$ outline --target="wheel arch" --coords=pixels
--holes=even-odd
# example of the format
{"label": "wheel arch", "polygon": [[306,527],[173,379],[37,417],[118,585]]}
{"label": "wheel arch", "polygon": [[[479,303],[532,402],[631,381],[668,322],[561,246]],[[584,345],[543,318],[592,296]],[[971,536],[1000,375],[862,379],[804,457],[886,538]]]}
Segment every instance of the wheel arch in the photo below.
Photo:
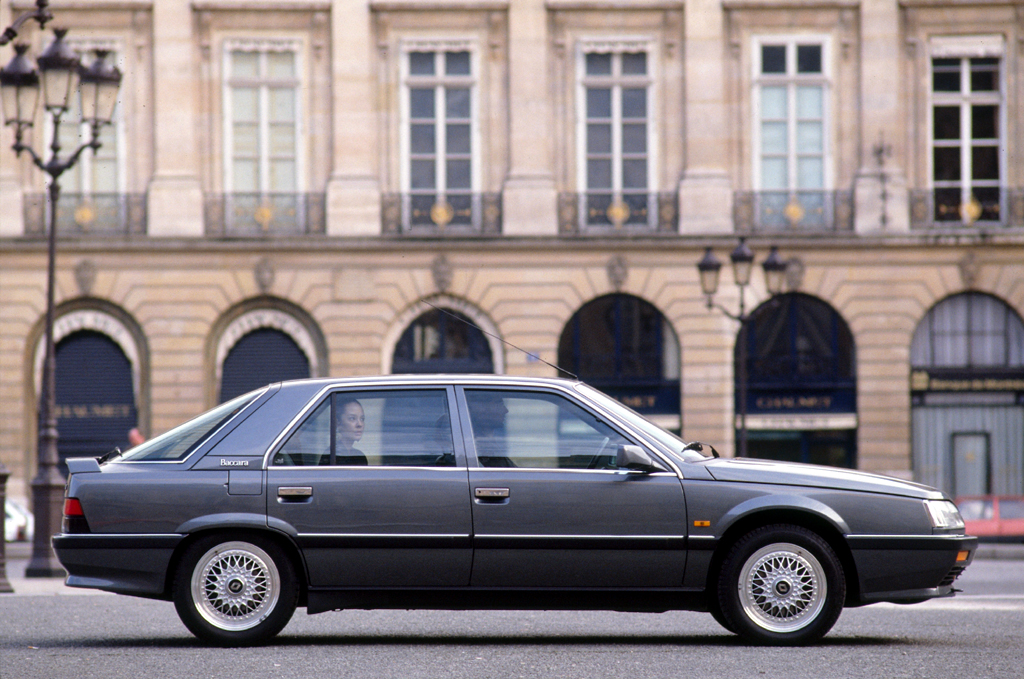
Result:
{"label": "wheel arch", "polygon": [[742,537],[752,531],[768,525],[792,525],[802,527],[815,533],[828,543],[838,558],[843,569],[847,587],[846,605],[859,600],[859,579],[854,559],[842,531],[831,518],[809,508],[792,506],[788,507],[763,508],[750,511],[736,518],[728,527],[718,541],[709,565],[707,580],[705,584],[706,590],[710,595],[717,591],[717,584],[722,565],[732,546]]}
{"label": "wheel arch", "polygon": [[254,536],[270,540],[283,550],[290,561],[297,579],[299,590],[298,606],[305,607],[308,596],[308,576],[304,559],[297,545],[290,536],[277,530],[262,526],[248,524],[228,525],[221,524],[216,526],[207,526],[189,533],[185,537],[176,547],[168,563],[164,587],[164,598],[172,600],[174,581],[184,555],[193,544],[212,535],[223,534],[224,540],[245,540]]}

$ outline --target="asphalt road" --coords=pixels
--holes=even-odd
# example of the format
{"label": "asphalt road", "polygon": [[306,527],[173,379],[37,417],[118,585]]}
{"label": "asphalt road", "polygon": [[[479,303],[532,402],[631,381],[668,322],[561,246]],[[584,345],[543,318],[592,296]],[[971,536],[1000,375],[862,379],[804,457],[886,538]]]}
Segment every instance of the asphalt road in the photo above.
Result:
{"label": "asphalt road", "polygon": [[822,644],[807,648],[763,648],[746,646],[703,613],[646,614],[538,612],[354,611],[307,616],[301,609],[273,644],[255,649],[220,649],[203,647],[181,626],[171,604],[98,593],[85,594],[62,587],[58,581],[27,581],[17,578],[18,561],[7,564],[17,593],[0,595],[0,679],[119,677],[299,677],[491,678],[702,677],[771,677],[827,679],[831,677],[1017,679],[1023,675],[1020,644],[1024,621],[1024,561],[978,560],[958,582],[963,591],[957,598],[904,607],[885,604],[846,610]]}

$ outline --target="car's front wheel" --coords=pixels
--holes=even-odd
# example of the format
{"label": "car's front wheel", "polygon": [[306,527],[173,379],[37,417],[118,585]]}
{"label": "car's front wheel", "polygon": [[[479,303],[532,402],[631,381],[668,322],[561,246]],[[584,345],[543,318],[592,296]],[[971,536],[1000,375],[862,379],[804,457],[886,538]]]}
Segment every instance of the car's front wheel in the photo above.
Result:
{"label": "car's front wheel", "polygon": [[173,599],[180,619],[195,636],[204,641],[223,646],[239,646],[261,643],[274,636],[287,624],[294,612],[298,598],[297,581],[292,563],[282,549],[270,540],[256,536],[241,540],[225,540],[223,536],[211,536],[195,542],[184,553],[175,577]]}
{"label": "car's front wheel", "polygon": [[738,540],[729,551],[723,563],[718,583],[718,606],[730,630],[755,643],[786,645],[806,644],[820,639],[832,628],[842,611],[846,594],[845,578],[841,564],[834,551],[819,535],[802,527],[786,525],[772,525],[753,530]]}

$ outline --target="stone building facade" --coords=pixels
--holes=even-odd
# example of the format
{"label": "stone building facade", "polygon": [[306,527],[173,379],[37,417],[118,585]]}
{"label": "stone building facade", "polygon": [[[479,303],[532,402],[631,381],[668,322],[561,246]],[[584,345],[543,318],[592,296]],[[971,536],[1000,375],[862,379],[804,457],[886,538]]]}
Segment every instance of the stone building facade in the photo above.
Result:
{"label": "stone building facade", "polygon": [[[100,150],[66,177],[58,215],[57,299],[58,391],[62,455],[103,453],[132,426],[156,435],[251,384],[297,376],[339,376],[427,370],[478,370],[553,377],[559,364],[668,426],[731,455],[737,437],[739,324],[705,303],[695,266],[709,246],[726,264],[716,302],[734,313],[741,303],[726,257],[743,236],[762,262],[772,245],[788,264],[786,290],[772,299],[758,270],[743,295],[749,320],[747,426],[751,455],[836,464],[914,478],[956,493],[1024,491],[1024,166],[1021,57],[1024,40],[1024,5],[1012,1],[868,0],[72,0],[54,7],[78,50],[111,49],[124,76],[117,120]],[[48,207],[42,174],[9,150],[14,136],[5,128],[0,135],[0,455],[22,493],[34,472],[37,393],[42,352]],[[3,26],[32,3],[0,3]],[[41,113],[32,143],[42,152],[48,129]],[[36,55],[52,34],[26,29]]]}

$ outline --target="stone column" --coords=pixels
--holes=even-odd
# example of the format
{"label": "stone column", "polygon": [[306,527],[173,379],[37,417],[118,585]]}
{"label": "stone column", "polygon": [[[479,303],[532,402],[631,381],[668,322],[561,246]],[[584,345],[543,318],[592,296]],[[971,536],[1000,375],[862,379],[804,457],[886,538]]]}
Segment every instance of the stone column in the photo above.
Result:
{"label": "stone column", "polygon": [[684,60],[685,64],[685,168],[679,189],[680,233],[731,233],[733,229],[732,211],[733,191],[732,180],[727,169],[729,160],[729,119],[725,78],[726,38],[721,0],[687,0],[685,10]]}
{"label": "stone column", "polygon": [[333,0],[331,16],[331,47],[333,168],[326,190],[327,234],[339,236],[373,236],[381,233],[381,193],[377,164],[378,144],[378,127],[373,30],[370,3],[365,0]]}
{"label": "stone column", "polygon": [[[906,104],[904,83],[896,64],[901,63],[900,16],[898,0],[863,0],[860,5],[861,128],[860,151],[860,165],[854,185],[855,215],[855,231],[859,233],[881,232],[905,232],[909,230],[909,207],[906,174],[900,163],[905,156],[905,120],[909,110]],[[882,165],[878,161],[876,146],[881,147]]]}
{"label": "stone column", "polygon": [[153,117],[154,173],[148,188],[148,234],[155,237],[199,237],[204,234],[203,193],[199,179],[200,155],[197,141],[198,105],[197,51],[192,29],[193,19],[190,0],[161,0],[153,3]]}
{"label": "stone column", "polygon": [[503,233],[512,236],[557,234],[557,194],[554,179],[551,111],[554,98],[550,81],[549,42],[546,6],[544,0],[516,0],[509,3],[508,15],[509,27],[509,146],[510,164],[503,191]]}

